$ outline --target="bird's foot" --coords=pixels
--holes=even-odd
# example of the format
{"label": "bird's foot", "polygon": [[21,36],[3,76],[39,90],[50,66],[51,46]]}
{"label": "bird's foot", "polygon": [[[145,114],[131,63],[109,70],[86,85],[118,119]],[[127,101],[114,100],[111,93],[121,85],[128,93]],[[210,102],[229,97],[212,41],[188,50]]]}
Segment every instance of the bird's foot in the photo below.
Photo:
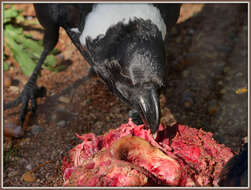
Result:
{"label": "bird's foot", "polygon": [[21,96],[22,105],[21,110],[21,112],[19,118],[20,124],[22,128],[25,118],[25,117],[28,111],[28,106],[30,100],[30,110],[33,115],[34,115],[36,111],[37,105],[36,99],[39,97],[43,97],[46,96],[46,88],[42,86],[43,87],[38,87],[35,82],[29,81],[28,81],[24,87],[24,88],[20,96]]}

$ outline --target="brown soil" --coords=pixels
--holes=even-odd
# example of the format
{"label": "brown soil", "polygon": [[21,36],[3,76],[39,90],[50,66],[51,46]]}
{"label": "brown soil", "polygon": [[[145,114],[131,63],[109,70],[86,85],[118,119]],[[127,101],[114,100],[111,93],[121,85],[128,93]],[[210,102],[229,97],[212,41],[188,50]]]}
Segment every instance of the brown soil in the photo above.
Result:
{"label": "brown soil", "polygon": [[[233,5],[227,4],[222,5],[216,4],[186,4],[182,8],[178,25],[173,29],[166,44],[167,48],[168,76],[168,86],[161,97],[162,123],[170,125],[176,122],[213,132],[217,140],[238,151],[242,142],[242,138],[247,136],[247,120],[248,116],[247,107],[247,93],[237,94],[236,90],[248,87],[247,72],[247,6],[237,4]],[[98,135],[105,133],[110,129],[118,127],[122,123],[127,122],[129,108],[110,92],[100,79],[94,77],[87,79],[88,70],[90,67],[74,46],[64,31],[60,29],[60,38],[57,48],[61,52],[57,56],[58,64],[68,65],[65,70],[57,73],[46,70],[42,70],[42,76],[38,81],[38,85],[47,87],[47,96],[39,100],[36,114],[28,119],[24,127],[25,133],[22,138],[16,138],[4,137],[4,186],[23,186],[27,187],[48,186],[62,186],[63,182],[61,167],[63,158],[73,146],[80,142],[74,135],[92,132]],[[17,98],[29,77],[24,76],[15,60],[10,56],[7,61],[11,66],[4,74],[4,102],[6,103]],[[17,123],[19,113],[21,105],[17,107],[4,111],[4,124]],[[24,10],[23,14],[27,16],[34,16],[32,5],[19,5],[17,7]],[[34,171],[35,178],[29,182],[22,177],[24,173],[37,167]],[[42,39],[42,33],[37,30],[24,31],[30,33],[37,39]],[[35,125],[39,126],[41,130],[37,133],[31,132]],[[6,48],[5,53],[11,55]],[[63,127],[58,124],[63,121]],[[35,28],[41,29],[39,25]],[[13,91],[12,86],[16,86]],[[62,97],[67,99],[62,101]],[[10,79],[11,83],[6,82]]]}

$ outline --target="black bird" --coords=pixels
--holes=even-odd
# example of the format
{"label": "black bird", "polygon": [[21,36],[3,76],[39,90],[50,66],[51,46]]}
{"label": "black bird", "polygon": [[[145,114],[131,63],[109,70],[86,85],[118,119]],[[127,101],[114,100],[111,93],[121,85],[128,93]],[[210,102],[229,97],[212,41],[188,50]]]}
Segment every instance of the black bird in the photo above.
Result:
{"label": "black bird", "polygon": [[44,96],[46,92],[44,87],[39,88],[36,84],[38,74],[40,73],[41,67],[48,53],[54,48],[58,41],[60,27],[64,28],[73,43],[91,66],[91,70],[101,77],[111,91],[122,100],[131,106],[133,110],[131,115],[135,116],[135,112],[148,126],[153,134],[158,128],[160,120],[159,90],[165,85],[166,79],[166,66],[164,41],[168,32],[176,22],[179,16],[180,4],[109,4],[93,4],[83,3],[79,4],[57,3],[38,3],[34,5],[37,18],[45,30],[43,41],[44,43],[44,49],[38,62],[32,74],[24,88],[19,98],[22,103],[20,118],[20,124],[23,125],[24,119],[28,109],[28,102],[31,101],[31,112],[35,114],[36,106],[36,98]]}
{"label": "black bird", "polygon": [[231,158],[227,163],[222,170],[220,175],[218,184],[219,186],[228,187],[247,187],[248,185],[248,143],[245,143],[240,152],[240,153]]}

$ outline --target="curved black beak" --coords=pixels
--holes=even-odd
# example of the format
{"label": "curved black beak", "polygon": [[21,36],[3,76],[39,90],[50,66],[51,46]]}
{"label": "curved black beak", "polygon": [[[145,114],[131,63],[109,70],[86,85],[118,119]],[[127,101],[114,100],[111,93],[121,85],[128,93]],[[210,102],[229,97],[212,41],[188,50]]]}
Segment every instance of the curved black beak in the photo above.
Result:
{"label": "curved black beak", "polygon": [[154,134],[158,129],[160,121],[160,110],[159,97],[155,89],[148,90],[150,91],[145,92],[137,97],[136,99],[138,107],[138,112],[141,113],[142,120],[143,120],[146,125],[150,128],[152,134]]}

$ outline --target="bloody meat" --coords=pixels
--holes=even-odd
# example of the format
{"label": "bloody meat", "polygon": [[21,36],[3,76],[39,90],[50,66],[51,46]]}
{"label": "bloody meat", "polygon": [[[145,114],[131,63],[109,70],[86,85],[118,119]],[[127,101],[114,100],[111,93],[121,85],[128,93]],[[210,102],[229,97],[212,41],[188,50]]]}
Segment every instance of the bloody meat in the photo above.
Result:
{"label": "bloody meat", "polygon": [[119,128],[112,130],[101,136],[97,136],[93,133],[77,135],[83,142],[69,151],[69,158],[64,159],[62,168],[64,173],[64,186],[150,186],[158,185],[181,186],[216,186],[219,175],[221,170],[226,163],[234,154],[231,149],[222,144],[218,144],[212,137],[212,133],[178,124],[172,127],[165,127],[161,124],[157,133],[157,137],[154,139],[149,130],[143,125],[136,126],[131,120],[126,124],[122,124]]}

